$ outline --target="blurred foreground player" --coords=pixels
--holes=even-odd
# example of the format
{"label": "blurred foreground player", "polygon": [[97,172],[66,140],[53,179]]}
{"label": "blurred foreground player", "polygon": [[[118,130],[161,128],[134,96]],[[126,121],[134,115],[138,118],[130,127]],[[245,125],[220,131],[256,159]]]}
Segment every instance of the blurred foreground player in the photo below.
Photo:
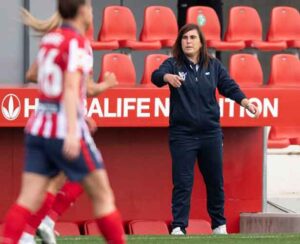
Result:
{"label": "blurred foreground player", "polygon": [[38,210],[43,200],[50,178],[63,171],[71,181],[81,182],[92,201],[97,224],[102,234],[109,243],[125,243],[121,217],[114,204],[114,198],[102,160],[100,153],[96,148],[90,134],[84,118],[84,106],[83,102],[86,92],[85,79],[92,70],[92,61],[89,54],[90,50],[88,42],[83,35],[91,23],[92,19],[92,8],[89,0],[58,0],[58,10],[64,21],[61,28],[55,30],[45,35],[42,39],[37,61],[38,79],[40,86],[40,102],[36,112],[29,120],[26,127],[26,146],[25,171],[23,175],[21,192],[16,202],[9,210],[4,220],[4,227],[1,242],[6,244],[17,243],[32,213]]}
{"label": "blurred foreground player", "polygon": [[[26,227],[18,244],[34,244],[35,242],[34,237],[37,230],[44,243],[49,244],[56,244],[55,231],[54,229],[56,220],[66,211],[68,210],[79,197],[82,194],[83,190],[82,186],[77,182],[66,182],[66,176],[62,173],[51,179],[47,189],[47,193],[40,209],[30,217]],[[48,20],[41,20],[34,17],[27,10],[23,9],[21,10],[23,23],[31,28],[41,35],[45,35],[45,34],[61,25],[62,19],[58,12],[55,12]],[[109,72],[105,72],[103,81],[99,83],[94,82],[91,73],[87,80],[87,96],[96,96],[110,88],[116,86],[118,83],[114,74]],[[35,62],[30,67],[26,75],[26,79],[33,82],[37,82],[37,63]],[[95,132],[96,128],[95,122],[90,118],[85,118],[91,132]],[[92,50],[89,57],[93,59]]]}

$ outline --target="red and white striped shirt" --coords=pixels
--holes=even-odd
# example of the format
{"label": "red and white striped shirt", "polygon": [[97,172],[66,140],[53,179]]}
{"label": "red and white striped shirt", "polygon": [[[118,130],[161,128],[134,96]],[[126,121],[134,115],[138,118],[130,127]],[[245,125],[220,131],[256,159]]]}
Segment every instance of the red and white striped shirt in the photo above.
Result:
{"label": "red and white striped shirt", "polygon": [[77,107],[78,118],[77,127],[77,134],[78,138],[89,135],[88,128],[84,119],[84,101],[86,97],[86,79],[92,73],[93,63],[93,59],[92,50],[89,41],[70,26],[63,26],[45,35],[42,39],[37,59],[38,69],[38,81],[40,89],[39,104],[35,112],[31,116],[25,129],[26,132],[32,135],[48,138],[58,138],[63,139],[67,131],[67,124],[65,111],[63,102],[64,80],[64,72],[74,72],[78,71],[82,74],[80,84],[80,101]]}

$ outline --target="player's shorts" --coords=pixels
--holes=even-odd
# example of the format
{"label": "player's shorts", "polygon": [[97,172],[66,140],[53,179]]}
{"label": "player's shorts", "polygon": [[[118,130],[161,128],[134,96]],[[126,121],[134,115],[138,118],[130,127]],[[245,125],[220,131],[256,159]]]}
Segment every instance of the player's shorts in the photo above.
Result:
{"label": "player's shorts", "polygon": [[95,170],[104,168],[103,160],[101,154],[95,145],[92,139],[87,141],[82,139],[80,143],[81,143],[81,149],[80,156],[74,160],[70,161],[64,157],[63,152],[63,139],[57,139],[45,138],[37,136],[33,136],[29,134],[26,134],[25,149],[25,172],[30,172],[40,174],[51,178],[57,175],[62,170],[71,181],[82,181],[87,175]]}

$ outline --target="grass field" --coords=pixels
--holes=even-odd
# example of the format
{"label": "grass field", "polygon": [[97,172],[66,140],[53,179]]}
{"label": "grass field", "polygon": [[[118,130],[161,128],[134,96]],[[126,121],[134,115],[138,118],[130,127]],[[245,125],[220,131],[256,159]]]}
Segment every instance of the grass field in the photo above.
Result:
{"label": "grass field", "polygon": [[[194,236],[194,235],[182,237],[164,236],[136,236],[132,235],[127,237],[127,243],[131,243],[136,244],[140,243],[143,244],[168,244],[166,243],[174,244],[172,243],[179,244],[195,244],[246,244],[300,244],[300,233],[298,234],[290,234],[256,235],[240,235],[242,234],[223,236],[213,236],[209,235],[203,236]],[[102,239],[98,237],[92,237],[80,236],[78,237],[62,237],[58,238],[58,244],[66,244],[77,243],[88,244],[105,243]]]}

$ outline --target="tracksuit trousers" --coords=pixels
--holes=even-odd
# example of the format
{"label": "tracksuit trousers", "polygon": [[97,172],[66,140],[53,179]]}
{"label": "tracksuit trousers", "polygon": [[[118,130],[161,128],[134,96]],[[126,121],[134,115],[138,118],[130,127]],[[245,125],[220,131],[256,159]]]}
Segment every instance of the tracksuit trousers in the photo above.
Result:
{"label": "tracksuit trousers", "polygon": [[212,230],[217,227],[226,223],[226,220],[224,216],[224,200],[223,177],[222,163],[223,145],[222,135],[218,135],[211,138],[189,137],[178,138],[174,139],[170,138],[170,148],[172,160],[172,175],[173,181],[172,204],[172,213],[173,217],[172,228],[178,227],[185,228],[188,226],[188,222],[190,209],[190,203],[194,177],[194,170],[195,162],[198,161],[198,166],[203,177],[206,186],[207,200],[207,210],[211,219]]}

